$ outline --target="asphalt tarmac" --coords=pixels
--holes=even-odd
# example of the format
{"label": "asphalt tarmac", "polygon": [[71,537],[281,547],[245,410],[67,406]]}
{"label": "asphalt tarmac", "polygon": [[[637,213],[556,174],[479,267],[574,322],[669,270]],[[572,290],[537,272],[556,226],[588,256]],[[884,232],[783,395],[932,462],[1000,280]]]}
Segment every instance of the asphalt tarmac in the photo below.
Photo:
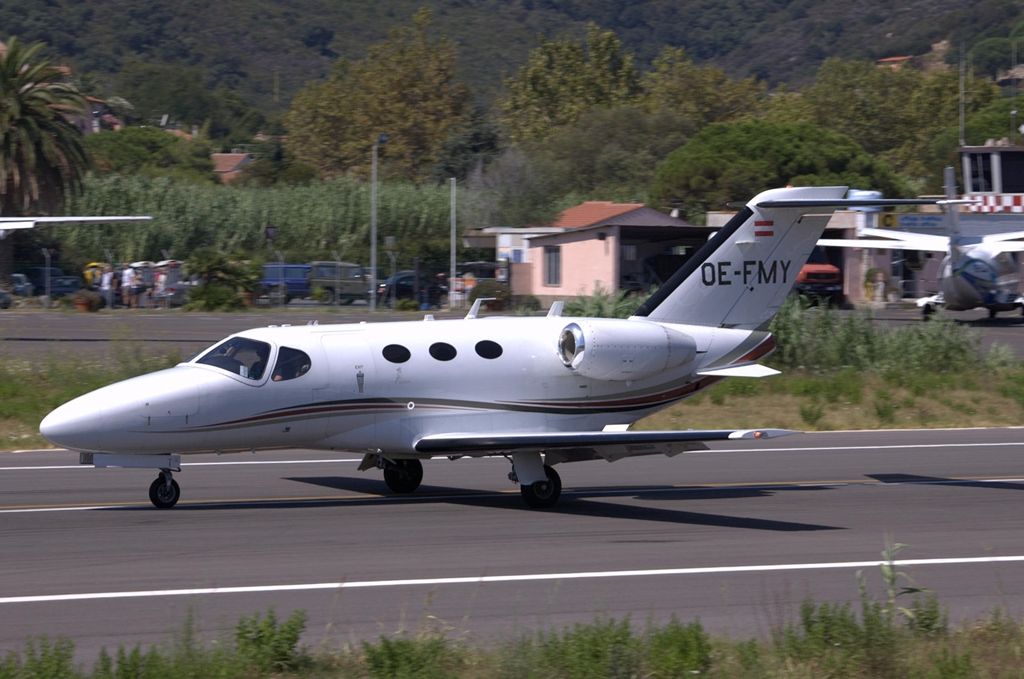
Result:
{"label": "asphalt tarmac", "polygon": [[857,601],[859,572],[875,596],[884,596],[878,561],[887,542],[904,543],[898,569],[937,594],[956,622],[1001,609],[1012,616],[1024,615],[1024,543],[1020,529],[1024,508],[1024,429],[807,433],[770,441],[717,443],[709,453],[560,465],[565,491],[556,511],[525,510],[503,459],[427,461],[423,488],[413,496],[389,495],[377,471],[357,472],[357,456],[303,451],[187,458],[178,479],[183,499],[172,511],[152,509],[146,496],[153,472],[80,467],[73,453],[54,451],[0,454],[0,651],[19,650],[31,635],[66,636],[76,642],[79,660],[91,664],[101,645],[171,643],[190,613],[205,640],[227,638],[239,617],[273,608],[280,618],[299,608],[309,613],[305,644],[336,644],[431,627],[461,638],[481,642],[606,617],[630,617],[634,624],[699,618],[711,631],[739,636],[766,635],[775,627],[795,620],[801,601]]}

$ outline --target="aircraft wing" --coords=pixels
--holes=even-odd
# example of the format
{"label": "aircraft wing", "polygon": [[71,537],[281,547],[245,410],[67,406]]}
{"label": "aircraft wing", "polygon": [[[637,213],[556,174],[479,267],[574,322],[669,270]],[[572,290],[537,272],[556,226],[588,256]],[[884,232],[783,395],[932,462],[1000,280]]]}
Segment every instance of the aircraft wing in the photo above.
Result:
{"label": "aircraft wing", "polygon": [[481,434],[477,433],[457,433],[428,435],[421,438],[414,444],[417,452],[441,455],[466,456],[504,455],[522,451],[540,451],[545,453],[549,464],[553,463],[597,459],[615,460],[631,456],[657,454],[674,455],[690,450],[706,450],[705,441],[773,438],[798,433],[792,430],[776,429],[761,429],[753,430],[728,429],[722,430],[644,431],[597,431]]}
{"label": "aircraft wing", "polygon": [[1020,239],[1024,239],[1024,231],[1013,231],[1015,232],[1010,232],[991,234],[983,236],[983,242],[1000,242]]}
{"label": "aircraft wing", "polygon": [[[948,240],[940,237],[924,236],[925,240],[896,240],[874,239],[819,239],[816,244],[828,247],[865,248],[896,250],[907,250],[941,252],[948,252],[949,248]],[[943,241],[941,244],[932,239],[938,239]]]}
{"label": "aircraft wing", "polygon": [[1024,241],[998,241],[992,245],[996,245],[1001,252],[1024,252]]}
{"label": "aircraft wing", "polygon": [[90,222],[100,222],[98,223],[121,221],[147,221],[153,218],[149,216],[100,216],[78,217],[71,216],[69,217],[0,217],[0,228],[9,229],[17,229],[32,228],[38,224],[47,223]]}
{"label": "aircraft wing", "polygon": [[0,238],[4,238],[8,231],[20,229],[31,229],[40,224],[51,223],[99,223],[133,221],[146,221],[151,220],[152,216],[100,216],[78,217],[0,217]]}

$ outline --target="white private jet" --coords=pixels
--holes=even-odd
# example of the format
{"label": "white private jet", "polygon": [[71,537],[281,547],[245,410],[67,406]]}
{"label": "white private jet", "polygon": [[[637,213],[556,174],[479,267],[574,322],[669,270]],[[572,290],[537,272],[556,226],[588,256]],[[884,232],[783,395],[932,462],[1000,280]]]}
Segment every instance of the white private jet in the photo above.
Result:
{"label": "white private jet", "polygon": [[979,238],[961,235],[956,205],[971,202],[955,199],[955,181],[951,168],[947,168],[945,181],[947,200],[936,201],[946,209],[946,236],[883,229],[863,228],[859,233],[870,238],[848,239],[820,239],[818,245],[834,247],[940,252],[945,254],[940,266],[938,293],[917,299],[916,303],[926,320],[940,307],[956,311],[985,307],[992,319],[997,313],[1024,307],[1024,297],[1021,297],[1017,263],[1011,253],[1024,251],[1024,231],[990,234]]}
{"label": "white private jet", "polygon": [[476,309],[458,320],[266,327],[234,334],[192,359],[174,367],[107,386],[62,405],[43,419],[39,431],[54,444],[80,451],[80,462],[98,467],[141,467],[161,470],[150,488],[150,499],[158,509],[175,506],[181,491],[171,472],[180,470],[180,454],[299,448],[363,452],[362,470],[381,467],[387,486],[396,493],[412,493],[422,481],[421,458],[504,455],[513,464],[510,476],[531,508],[553,507],[562,492],[557,463],[703,450],[707,440],[766,438],[791,433],[785,430],[627,431],[629,424],[728,377],[761,377],[778,372],[756,363],[775,347],[767,328],[836,207],[906,204],[935,201],[848,200],[845,187],[771,189],[758,195],[694,255],[630,319],[560,318],[557,303],[548,317],[476,317]]}
{"label": "white private jet", "polygon": [[75,216],[65,216],[61,217],[0,217],[0,239],[5,238],[10,230],[31,229],[41,224],[56,223],[99,223],[133,221],[147,221],[153,219],[149,216],[89,216],[85,217]]}

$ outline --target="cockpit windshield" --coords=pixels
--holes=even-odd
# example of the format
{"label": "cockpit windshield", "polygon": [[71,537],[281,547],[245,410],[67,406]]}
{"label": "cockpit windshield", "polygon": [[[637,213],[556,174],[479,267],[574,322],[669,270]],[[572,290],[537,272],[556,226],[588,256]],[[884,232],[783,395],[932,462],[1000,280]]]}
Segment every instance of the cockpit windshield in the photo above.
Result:
{"label": "cockpit windshield", "polygon": [[254,340],[241,337],[232,337],[217,345],[202,355],[196,362],[201,364],[210,365],[251,380],[258,381],[263,377],[270,352],[270,345],[264,342]]}

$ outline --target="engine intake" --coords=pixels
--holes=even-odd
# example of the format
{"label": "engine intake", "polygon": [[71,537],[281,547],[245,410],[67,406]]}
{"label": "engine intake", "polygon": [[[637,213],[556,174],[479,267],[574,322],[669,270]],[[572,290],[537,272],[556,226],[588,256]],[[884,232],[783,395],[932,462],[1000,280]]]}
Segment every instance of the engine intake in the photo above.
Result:
{"label": "engine intake", "polygon": [[692,337],[656,323],[641,321],[606,319],[589,319],[567,324],[558,335],[557,353],[563,364],[577,374],[598,380],[624,381],[642,379],[655,375],[667,369],[683,365],[693,360],[696,355],[696,343]]}

